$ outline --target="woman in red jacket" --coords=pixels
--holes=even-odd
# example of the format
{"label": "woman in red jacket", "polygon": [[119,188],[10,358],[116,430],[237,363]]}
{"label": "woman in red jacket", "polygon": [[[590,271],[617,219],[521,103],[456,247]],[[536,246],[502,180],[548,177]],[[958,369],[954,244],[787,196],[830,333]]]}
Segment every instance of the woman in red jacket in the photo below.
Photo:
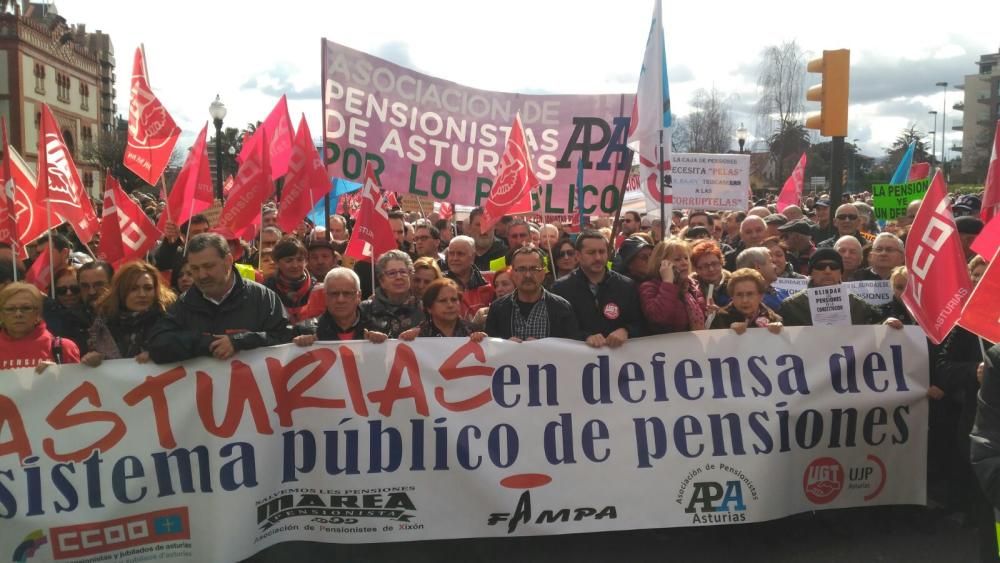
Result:
{"label": "woman in red jacket", "polygon": [[660,334],[693,330],[702,330],[706,328],[707,304],[696,280],[691,276],[690,248],[683,239],[672,238],[656,244],[648,263],[648,281],[643,282],[639,287],[640,301],[648,324],[649,334]]}
{"label": "woman in red jacket", "polygon": [[12,283],[0,290],[0,369],[9,369],[27,367],[35,367],[39,374],[48,366],[58,363],[78,363],[80,359],[79,349],[75,343],[71,340],[53,336],[47,329],[41,318],[43,295],[35,286],[25,283]]}

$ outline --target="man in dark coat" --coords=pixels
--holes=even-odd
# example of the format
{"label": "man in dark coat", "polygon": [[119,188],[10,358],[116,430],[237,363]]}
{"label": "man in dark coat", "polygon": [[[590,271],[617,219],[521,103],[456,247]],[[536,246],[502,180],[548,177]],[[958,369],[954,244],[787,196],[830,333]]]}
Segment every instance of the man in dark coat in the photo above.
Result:
{"label": "man in dark coat", "polygon": [[191,238],[188,249],[188,262],[194,278],[194,285],[172,305],[168,312],[151,330],[148,346],[151,359],[158,363],[176,362],[200,356],[213,356],[219,359],[228,359],[238,351],[290,342],[293,335],[286,312],[278,296],[264,286],[243,278],[236,271],[229,245],[223,236],[213,233],[204,233]]}
{"label": "man in dark coat", "polygon": [[519,342],[551,337],[583,340],[585,335],[581,330],[570,304],[564,299],[544,289],[542,282],[545,272],[543,251],[536,247],[530,246],[517,249],[512,256],[512,276],[516,288],[514,292],[497,300],[491,305],[487,316],[485,330],[489,336],[511,340]]}

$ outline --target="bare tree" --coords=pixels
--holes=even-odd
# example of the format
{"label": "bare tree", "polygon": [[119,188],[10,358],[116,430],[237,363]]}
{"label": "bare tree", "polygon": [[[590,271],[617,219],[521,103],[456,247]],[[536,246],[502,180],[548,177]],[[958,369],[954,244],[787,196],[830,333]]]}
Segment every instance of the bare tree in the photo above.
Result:
{"label": "bare tree", "polygon": [[804,77],[806,71],[803,50],[793,41],[767,47],[762,54],[757,83],[761,93],[755,108],[757,119],[757,137],[769,139],[769,151],[775,164],[776,178],[784,178],[783,164],[792,152],[801,151],[799,146],[786,146],[785,139],[797,136],[797,129],[805,102]]}
{"label": "bare tree", "polygon": [[685,119],[685,125],[687,136],[687,151],[694,153],[724,153],[731,149],[734,127],[728,100],[722,97],[719,91],[713,87],[711,91],[701,89],[695,92],[692,105],[696,110]]}

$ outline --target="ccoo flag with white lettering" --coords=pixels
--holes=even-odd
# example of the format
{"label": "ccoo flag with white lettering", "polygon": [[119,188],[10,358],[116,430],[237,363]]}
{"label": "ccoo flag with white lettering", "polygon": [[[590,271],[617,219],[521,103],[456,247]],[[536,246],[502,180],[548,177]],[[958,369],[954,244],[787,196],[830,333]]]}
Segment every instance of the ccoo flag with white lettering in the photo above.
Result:
{"label": "ccoo flag with white lettering", "polygon": [[971,283],[942,173],[938,169],[918,210],[906,240],[905,253],[909,279],[903,295],[904,303],[928,336],[936,344],[940,344],[955,325],[961,315],[964,303],[971,293]]}
{"label": "ccoo flag with white lettering", "polygon": [[[665,212],[670,213],[672,206],[672,191],[669,180],[671,123],[669,87],[666,62],[661,0],[655,0],[654,11],[646,47],[631,119],[628,146],[639,153],[640,161],[639,171],[640,177],[639,184],[645,196],[647,210],[659,214],[662,202],[665,206]],[[662,166],[659,151],[662,151]]]}

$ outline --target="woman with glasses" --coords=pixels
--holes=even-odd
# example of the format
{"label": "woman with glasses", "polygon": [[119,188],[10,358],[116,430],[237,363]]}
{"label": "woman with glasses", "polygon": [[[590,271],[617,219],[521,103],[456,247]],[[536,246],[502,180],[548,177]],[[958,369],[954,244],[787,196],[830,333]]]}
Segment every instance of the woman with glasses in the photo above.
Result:
{"label": "woman with glasses", "polygon": [[779,333],[782,327],[781,318],[763,303],[763,298],[767,285],[763,275],[753,268],[743,268],[734,272],[729,279],[729,289],[732,300],[729,305],[720,309],[711,324],[712,329],[722,329],[729,328],[741,335],[749,328],[766,328],[773,333]]}
{"label": "woman with glasses", "polygon": [[578,256],[573,244],[569,239],[564,238],[558,241],[554,246],[552,250],[552,258],[555,264],[553,275],[556,280],[570,273],[578,267]]}
{"label": "woman with glasses", "polygon": [[404,331],[419,325],[424,319],[420,304],[411,291],[411,278],[413,271],[413,262],[407,253],[400,250],[390,250],[379,257],[375,265],[375,273],[378,285],[372,297],[360,304],[361,313],[367,321],[370,329],[387,335],[392,338],[396,338]]}
{"label": "woman with glasses", "polygon": [[457,283],[447,278],[442,278],[430,283],[423,295],[422,302],[425,314],[425,320],[418,326],[402,332],[399,337],[403,341],[411,341],[417,337],[468,337],[477,342],[481,342],[486,336],[486,332],[476,331],[472,324],[460,318],[460,311],[461,291]]}
{"label": "woman with glasses", "polygon": [[730,272],[724,269],[724,256],[716,241],[702,241],[694,245],[691,251],[691,262],[695,272],[692,277],[697,282],[699,289],[708,301],[709,295],[709,286],[711,286],[711,302],[719,307],[727,305],[730,301],[727,289]]}
{"label": "woman with glasses", "polygon": [[34,367],[39,374],[48,366],[58,363],[78,363],[80,359],[79,349],[73,341],[55,336],[48,330],[41,316],[44,297],[34,285],[16,281],[4,287],[0,292],[0,369],[10,369],[26,367]]}
{"label": "woman with glasses", "polygon": [[106,359],[134,358],[139,363],[149,362],[149,354],[145,349],[146,337],[152,327],[165,313],[176,297],[172,291],[163,285],[157,269],[150,263],[143,261],[136,261],[125,264],[113,276],[110,289],[98,302],[96,307],[97,317],[90,331],[89,350],[82,358],[82,363],[96,368]]}

